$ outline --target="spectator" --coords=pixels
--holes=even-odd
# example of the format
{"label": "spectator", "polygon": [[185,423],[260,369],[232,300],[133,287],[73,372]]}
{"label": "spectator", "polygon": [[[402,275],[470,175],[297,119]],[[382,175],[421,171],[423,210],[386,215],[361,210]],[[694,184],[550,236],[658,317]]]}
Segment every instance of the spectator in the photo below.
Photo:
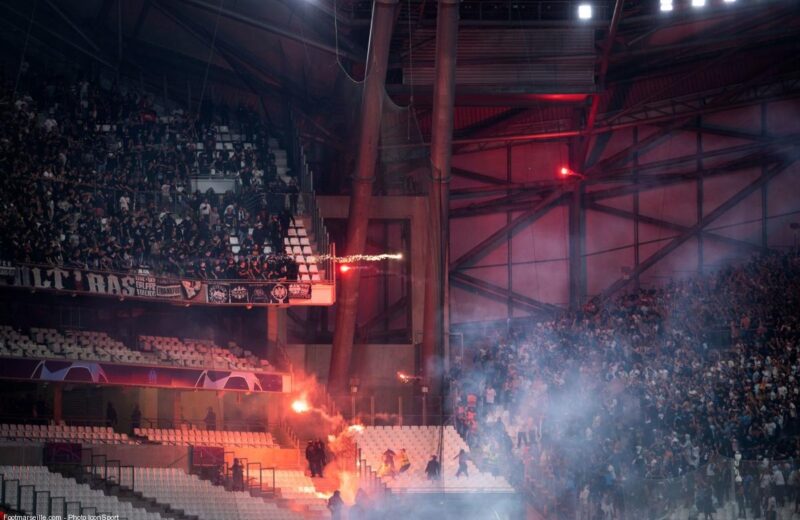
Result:
{"label": "spectator", "polygon": [[428,480],[438,480],[440,472],[441,467],[436,455],[432,455],[431,458],[427,464],[425,470]]}
{"label": "spectator", "polygon": [[456,474],[456,477],[463,475],[469,478],[467,462],[469,459],[467,454],[464,449],[460,449],[458,454],[453,458],[458,460],[458,470]]}
{"label": "spectator", "polygon": [[327,506],[331,513],[331,520],[340,520],[342,511],[344,507],[344,503],[340,495],[340,491],[336,490],[333,494],[328,501]]}
{"label": "spectator", "polygon": [[116,428],[118,422],[117,413],[112,403],[108,401],[106,411],[106,423],[108,427]]}
{"label": "spectator", "polygon": [[382,465],[378,472],[379,476],[383,477],[387,476],[394,477],[396,473],[395,467],[394,458],[396,454],[391,448],[387,448],[382,457]]}
{"label": "spectator", "polygon": [[[149,96],[116,86],[105,89],[90,81],[82,81],[80,87],[70,82],[28,74],[19,85],[18,101],[0,109],[0,161],[8,171],[0,180],[0,247],[8,261],[123,272],[142,267],[152,273],[186,277],[200,276],[199,262],[206,261],[204,275],[221,274],[229,260],[243,260],[253,268],[242,271],[247,278],[284,279],[296,269],[294,258],[284,252],[282,243],[289,226],[278,224],[271,239],[273,259],[263,252],[266,236],[256,243],[249,239],[249,232],[265,209],[266,194],[290,191],[289,185],[275,177],[264,178],[260,172],[271,169],[267,130],[254,114],[241,113],[247,122],[231,123],[250,128],[251,147],[238,142],[230,153],[216,151],[214,120],[203,121],[184,111],[155,114]],[[226,172],[239,177],[243,185],[237,194],[190,193],[190,176],[201,174],[219,161]],[[228,237],[233,236],[246,246],[236,252]],[[234,209],[220,220],[219,210],[229,207]],[[202,152],[194,144],[206,140]],[[274,217],[280,216],[284,208],[276,208]]]}
{"label": "spectator", "polygon": [[133,431],[141,426],[141,422],[142,414],[138,403],[136,403],[132,412],[131,417],[131,431]]}
{"label": "spectator", "polygon": [[[466,335],[467,345],[473,347],[472,366],[457,366],[451,387],[456,403],[456,426],[469,444],[474,463],[491,471],[510,471],[520,459],[527,475],[519,481],[548,510],[559,510],[562,516],[578,516],[570,505],[600,504],[602,496],[617,515],[623,506],[622,493],[654,479],[705,478],[704,504],[733,499],[754,509],[766,509],[773,493],[778,504],[788,490],[780,490],[781,479],[788,480],[778,461],[799,457],[796,435],[800,429],[795,402],[800,394],[800,318],[800,259],[786,254],[769,253],[697,278],[674,281],[662,287],[642,289],[605,302],[590,302],[581,310],[536,323],[516,322]],[[633,516],[654,517],[678,502],[671,494],[649,496],[639,493],[641,500],[624,503]],[[738,452],[748,459],[767,456],[765,468],[743,467],[730,474],[730,460]],[[735,478],[735,496],[728,496],[727,482]],[[511,445],[505,424],[518,441]],[[732,332],[721,339],[721,331]]]}
{"label": "spectator", "polygon": [[410,468],[411,464],[405,448],[401,448],[399,456],[399,468],[398,473],[402,474]]}
{"label": "spectator", "polygon": [[234,461],[232,467],[233,491],[244,491],[244,473],[242,464],[238,458],[234,458]]}
{"label": "spectator", "polygon": [[217,423],[216,414],[210,405],[207,409],[207,413],[204,419],[207,431],[215,431],[217,428]]}

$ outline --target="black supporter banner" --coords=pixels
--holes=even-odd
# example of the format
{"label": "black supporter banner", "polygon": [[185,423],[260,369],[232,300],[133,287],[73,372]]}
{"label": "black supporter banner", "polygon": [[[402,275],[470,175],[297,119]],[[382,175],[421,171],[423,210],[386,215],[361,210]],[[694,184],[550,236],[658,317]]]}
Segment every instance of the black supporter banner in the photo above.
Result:
{"label": "black supporter banner", "polygon": [[311,284],[294,282],[275,282],[263,283],[259,282],[243,283],[217,283],[209,284],[207,294],[209,303],[254,304],[285,304],[292,300],[304,300],[311,299]]}
{"label": "black supporter banner", "polygon": [[156,276],[144,270],[129,274],[102,272],[80,269],[24,265],[13,265],[0,262],[0,286],[48,290],[160,301],[172,301],[191,304],[196,303],[219,305],[252,305],[286,304],[293,300],[310,300],[312,296],[312,284],[299,282],[271,282],[244,280],[240,281],[214,281],[186,280]]}

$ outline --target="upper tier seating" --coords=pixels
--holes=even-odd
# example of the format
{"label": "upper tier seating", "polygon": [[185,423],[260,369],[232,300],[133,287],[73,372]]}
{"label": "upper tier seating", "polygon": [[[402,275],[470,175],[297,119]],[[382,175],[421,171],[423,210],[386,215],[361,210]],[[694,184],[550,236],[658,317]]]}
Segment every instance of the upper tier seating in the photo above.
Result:
{"label": "upper tier seating", "polygon": [[[479,472],[472,462],[468,462],[469,477],[455,478],[458,463],[454,459],[461,448],[469,452],[467,445],[452,426],[445,426],[444,431],[444,443],[442,469],[442,477],[440,481],[429,481],[424,471],[427,463],[432,455],[436,454],[440,436],[440,427],[436,426],[421,427],[415,426],[405,427],[394,426],[390,427],[366,427],[356,438],[357,445],[362,451],[362,456],[374,471],[378,471],[382,464],[383,454],[389,447],[398,455],[401,448],[405,448],[411,463],[410,470],[393,478],[383,477],[384,483],[395,492],[466,492],[471,491],[514,492],[505,478]],[[395,469],[399,467],[395,456]]]}
{"label": "upper tier seating", "polygon": [[271,448],[277,446],[270,433],[260,432],[217,431],[140,428],[135,428],[134,435],[145,437],[151,441],[171,445],[194,445],[236,447]]}
{"label": "upper tier seating", "polygon": [[[227,520],[234,518],[241,520],[298,520],[302,518],[300,514],[281,508],[274,502],[255,497],[246,492],[231,492],[200,479],[195,475],[189,475],[179,469],[171,468],[135,468],[134,490],[163,504],[169,504],[172,508],[182,510],[186,513],[205,520]],[[124,478],[122,485],[130,485]]]}
{"label": "upper tier seating", "polygon": [[[145,268],[150,274],[219,279],[286,279],[294,276],[295,265],[313,253],[301,221],[290,227],[291,213],[303,210],[295,178],[290,173],[285,151],[272,135],[275,131],[257,112],[243,107],[234,113],[223,107],[201,117],[129,85],[105,82],[100,78],[69,80],[70,75],[42,76],[32,68],[10,92],[7,85],[0,86],[0,97],[16,100],[0,108],[1,163],[16,164],[0,180],[0,224],[4,261],[127,272]],[[220,180],[200,184],[198,179]]]}
{"label": "upper tier seating", "polygon": [[17,441],[32,442],[77,442],[87,444],[141,444],[137,440],[131,439],[128,435],[114,432],[111,427],[95,426],[38,425],[23,424],[8,424],[2,423],[0,427],[0,437]]}
{"label": "upper tier seating", "polygon": [[140,336],[139,345],[143,351],[156,353],[159,360],[168,362],[175,365],[199,368],[206,368],[248,370],[262,370],[269,369],[269,363],[256,357],[249,350],[244,350],[233,342],[229,342],[227,348],[222,348],[216,345],[210,340],[181,339],[173,337],[149,336]]}
{"label": "upper tier seating", "polygon": [[[33,485],[37,491],[49,491],[51,497],[64,497],[67,502],[79,502],[80,506],[73,504],[68,505],[68,513],[77,515],[88,508],[94,508],[94,511],[88,509],[87,514],[103,514],[114,515],[131,520],[159,520],[163,517],[157,512],[149,512],[144,509],[136,508],[129,502],[120,501],[117,497],[110,495],[105,495],[102,491],[91,489],[88,484],[80,484],[73,480],[51,472],[45,466],[0,466],[0,473],[5,480],[14,479],[19,480],[20,485]],[[33,514],[34,510],[33,497],[32,493],[28,492],[23,493],[21,503],[17,503],[17,496],[15,484],[9,483],[7,488],[6,501],[12,508],[21,510],[28,514]],[[37,495],[36,514],[42,514],[47,512],[47,494],[41,493]],[[53,511],[53,515],[59,515],[62,511]]]}
{"label": "upper tier seating", "polygon": [[31,328],[29,336],[9,326],[3,324],[0,328],[0,356],[51,359],[81,360],[174,366],[209,369],[259,371],[273,370],[270,363],[241,348],[234,342],[229,342],[227,348],[219,347],[210,340],[200,340],[145,336],[140,337],[140,349],[134,350],[103,332],[79,331],[58,331],[54,329]]}

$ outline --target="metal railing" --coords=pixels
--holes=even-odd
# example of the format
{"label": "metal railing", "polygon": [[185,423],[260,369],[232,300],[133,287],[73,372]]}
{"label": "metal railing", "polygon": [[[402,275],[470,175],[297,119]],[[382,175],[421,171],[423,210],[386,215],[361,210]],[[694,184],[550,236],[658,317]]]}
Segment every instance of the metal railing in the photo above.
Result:
{"label": "metal railing", "polygon": [[[154,417],[156,418],[142,418],[140,428],[172,429],[203,430],[209,430],[208,425],[204,419],[181,419],[177,421],[173,418]],[[269,432],[269,425],[267,421],[253,420],[218,420],[213,430],[222,431]]]}
{"label": "metal railing", "polygon": [[335,260],[335,248],[331,241],[316,200],[313,171],[309,167],[306,153],[301,140],[300,134],[293,114],[291,115],[292,123],[291,156],[296,162],[295,166],[303,209],[302,214],[309,218],[310,229],[313,234],[317,249],[317,253],[321,260],[318,265],[324,266],[325,281],[335,281]]}

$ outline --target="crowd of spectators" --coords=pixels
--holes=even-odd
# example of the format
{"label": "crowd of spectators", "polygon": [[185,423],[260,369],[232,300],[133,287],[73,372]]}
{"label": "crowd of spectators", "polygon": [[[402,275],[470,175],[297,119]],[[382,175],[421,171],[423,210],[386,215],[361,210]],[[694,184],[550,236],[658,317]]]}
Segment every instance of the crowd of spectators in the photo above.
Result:
{"label": "crowd of spectators", "polygon": [[[95,79],[37,74],[25,66],[17,81],[4,81],[0,95],[0,189],[0,259],[20,262],[123,272],[144,266],[155,273],[204,278],[287,278],[297,274],[292,257],[284,253],[284,240],[297,205],[298,189],[295,180],[278,174],[269,145],[269,129],[259,114],[242,106],[233,111],[221,105],[197,115],[179,108],[164,108],[167,103],[130,86]],[[197,176],[234,178],[239,189],[222,193],[192,191],[191,178]],[[238,140],[218,147],[219,128],[236,133]]]}
{"label": "crowd of spectators", "polygon": [[513,482],[525,489],[540,509],[564,518],[656,518],[669,509],[681,506],[700,515],[733,501],[750,511],[748,518],[770,517],[779,505],[798,500],[800,451],[798,412],[800,397],[800,257],[772,252],[711,274],[673,282],[659,289],[639,290],[604,303],[595,302],[550,321],[511,325],[484,331],[473,341],[474,355],[470,368],[460,362],[451,373],[457,408],[457,426],[470,445],[477,462],[496,471],[507,471]]}

